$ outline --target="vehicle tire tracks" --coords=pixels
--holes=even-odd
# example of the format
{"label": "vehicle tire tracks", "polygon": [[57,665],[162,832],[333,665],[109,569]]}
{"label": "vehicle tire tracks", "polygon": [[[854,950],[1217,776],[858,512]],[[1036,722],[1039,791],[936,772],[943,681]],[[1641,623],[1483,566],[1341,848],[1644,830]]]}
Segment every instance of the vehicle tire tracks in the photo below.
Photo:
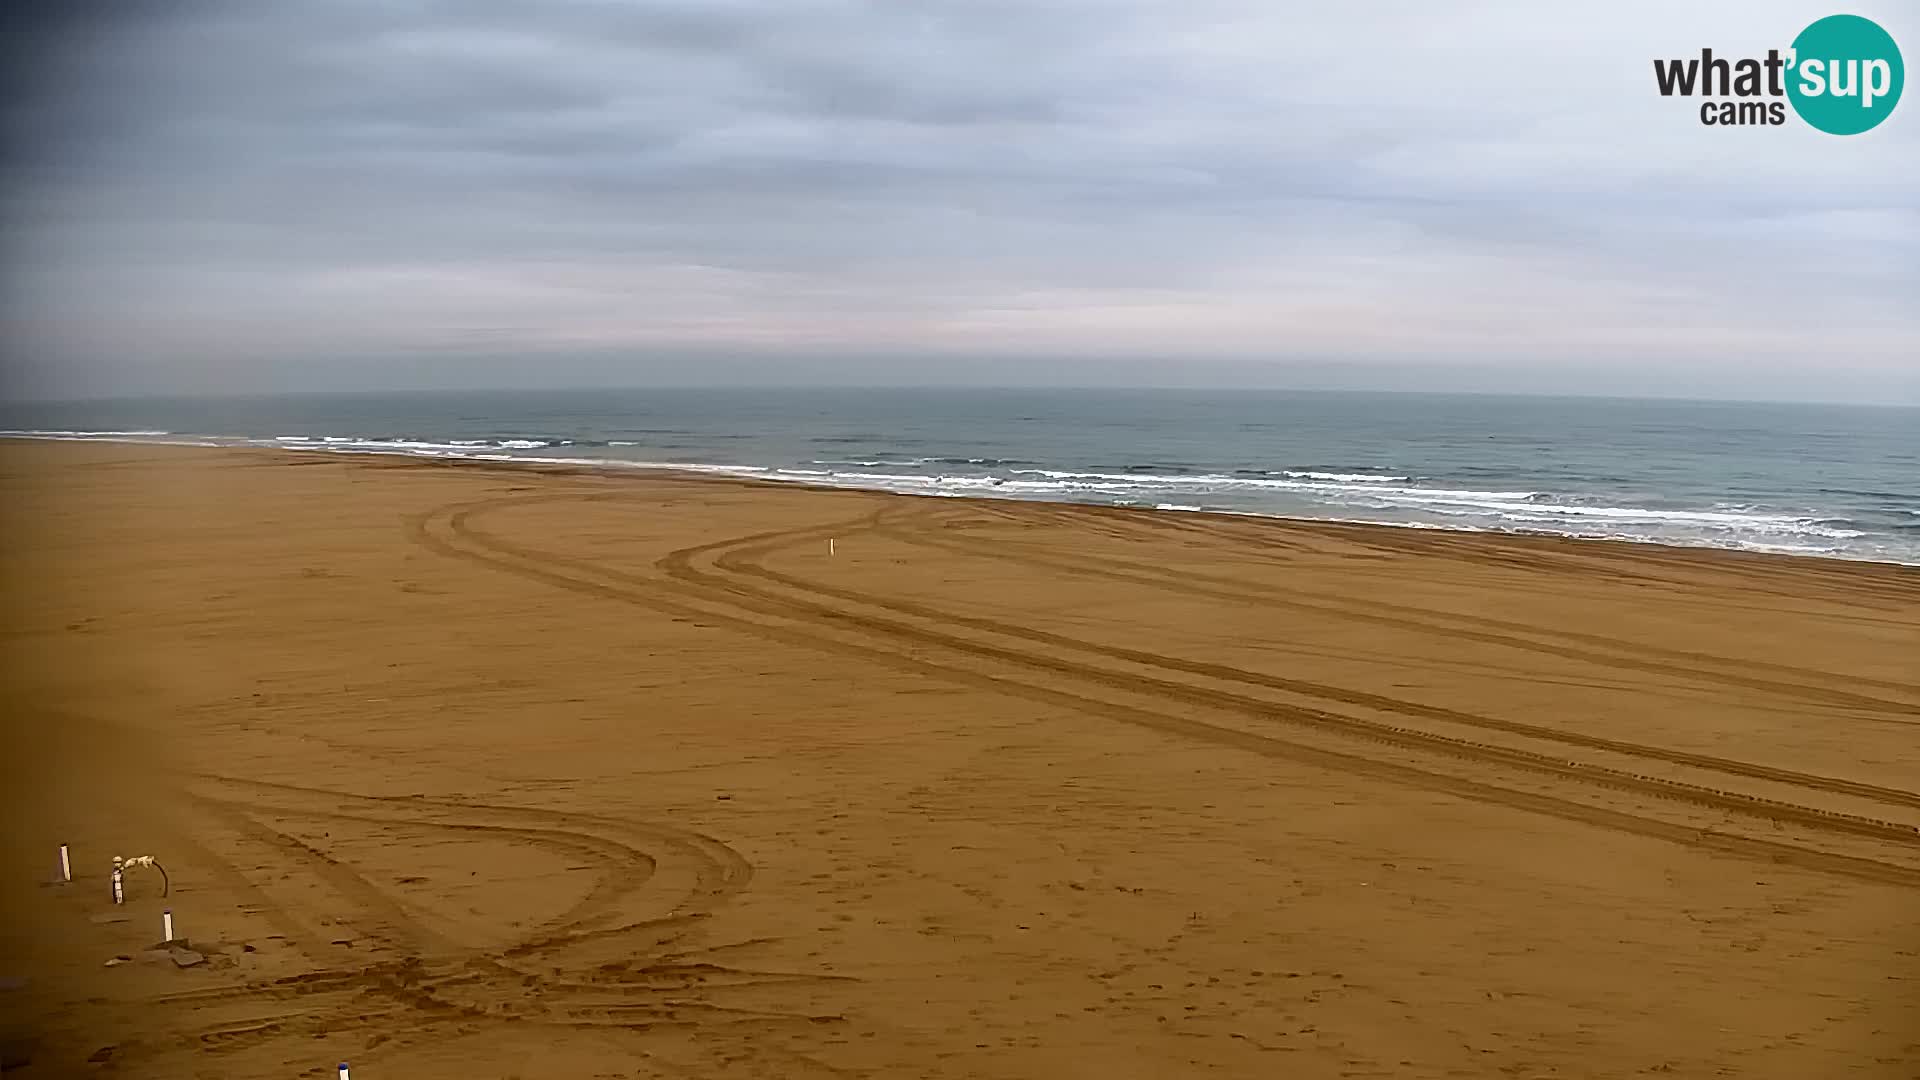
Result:
{"label": "vehicle tire tracks", "polygon": [[672,552],[660,562],[669,579],[641,575],[511,542],[475,527],[474,516],[511,506],[580,496],[548,495],[529,499],[495,498],[444,506],[409,521],[409,536],[432,551],[559,588],[730,627],[779,641],[859,658],[905,671],[994,690],[1211,743],[1323,766],[1681,843],[1905,886],[1920,884],[1920,868],[1687,825],[1236,728],[1073,692],[895,651],[902,641],[993,664],[1065,675],[1079,683],[1164,698],[1171,692],[1184,704],[1256,710],[1259,716],[1323,722],[1373,741],[1543,771],[1582,783],[1735,811],[1890,839],[1894,828],[1788,804],[1763,810],[1760,800],[1743,799],[1536,761],[1497,748],[1446,744],[1418,732],[1359,726],[1352,718],[1107,671],[943,634],[767,593],[749,584],[693,568],[691,560],[712,551],[771,541],[801,543],[878,525],[876,514],[831,524],[755,534]]}
{"label": "vehicle tire tracks", "polygon": [[[1636,646],[1610,638],[1461,614],[1409,609],[1404,606],[1280,589],[1269,584],[1168,569],[1134,561],[1077,553],[1067,560],[966,536],[963,529],[941,537],[897,529],[882,529],[882,534],[908,544],[1016,563],[1074,576],[1125,581],[1172,592],[1247,605],[1270,606],[1427,634],[1439,634],[1610,667],[1723,683],[1846,708],[1911,713],[1920,721],[1920,705],[1806,683],[1755,677],[1674,662],[1682,658],[1696,664],[1737,664],[1734,660],[1685,651]],[[1802,674],[1861,683],[1902,692],[1920,693],[1920,688],[1887,680],[1857,679],[1801,669]],[[1552,636],[1614,652],[1534,639],[1525,634]],[[1636,649],[1652,652],[1668,660],[1618,654]]]}
{"label": "vehicle tire tracks", "polygon": [[783,574],[751,560],[774,549],[771,544],[734,548],[714,558],[715,566],[725,571],[754,577],[800,592],[825,596],[917,617],[1150,667],[1201,676],[1218,681],[1247,684],[1335,702],[1636,757],[1920,809],[1920,793],[1799,772],[1705,754],[1669,749],[1410,701],[1389,696],[1114,645],[1099,644],[1061,634],[982,617],[952,613],[911,601],[880,597]]}
{"label": "vehicle tire tracks", "polygon": [[[1200,702],[1264,719],[1279,719],[1412,750],[1443,753],[1590,783],[1599,783],[1653,797],[1693,802],[1700,806],[1920,847],[1920,828],[1880,819],[1825,810],[1597,765],[1569,762],[1562,757],[1433,733],[1154,677],[1095,667],[1041,653],[986,643],[894,619],[870,617],[810,601],[783,599],[778,594],[725,579],[722,574],[699,569],[693,561],[705,555],[718,572],[729,554],[767,549],[785,542],[804,542],[804,536],[786,540],[776,534],[701,545],[668,554],[658,564],[665,572],[682,580],[732,589],[761,600],[789,604],[818,618],[898,640],[909,640],[969,652],[1010,664],[1185,702]],[[922,607],[925,620],[954,626],[951,615]],[[1165,669],[1170,657],[1140,653],[1147,665]],[[1515,723],[1537,737],[1552,738],[1552,730]],[[1877,789],[1920,804],[1920,798],[1892,789]],[[1492,721],[1457,712],[1445,719]],[[1826,779],[1779,771],[1811,782]],[[1379,698],[1380,702],[1409,705],[1396,699]],[[1632,751],[1648,757],[1651,747]],[[1638,745],[1614,742],[1615,749]]]}

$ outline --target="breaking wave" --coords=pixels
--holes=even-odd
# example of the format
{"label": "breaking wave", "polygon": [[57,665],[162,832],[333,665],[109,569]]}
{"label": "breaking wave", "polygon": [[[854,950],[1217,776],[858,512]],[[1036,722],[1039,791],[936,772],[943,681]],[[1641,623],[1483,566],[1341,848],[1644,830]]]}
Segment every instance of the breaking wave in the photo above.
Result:
{"label": "breaking wave", "polygon": [[[916,456],[883,452],[808,459],[793,465],[635,459],[621,456],[647,444],[637,441],[553,437],[524,431],[442,438],[425,435],[280,434],[262,437],[183,435],[159,429],[96,430],[11,429],[0,437],[268,447],[289,451],[388,454],[494,462],[535,462],[642,470],[674,470],[773,481],[945,497],[963,496],[1100,503],[1184,512],[1206,511],[1472,531],[1537,533],[1907,562],[1920,561],[1908,519],[1920,516],[1901,491],[1866,491],[1881,502],[1876,525],[1812,508],[1771,506],[1760,500],[1688,503],[1683,500],[1471,484],[1484,470],[1457,470],[1454,483],[1409,471],[1321,464],[1303,467],[1206,469],[1171,461],[1100,467],[1050,467],[1029,459],[963,454]],[[861,436],[809,439],[818,444],[871,442]]]}

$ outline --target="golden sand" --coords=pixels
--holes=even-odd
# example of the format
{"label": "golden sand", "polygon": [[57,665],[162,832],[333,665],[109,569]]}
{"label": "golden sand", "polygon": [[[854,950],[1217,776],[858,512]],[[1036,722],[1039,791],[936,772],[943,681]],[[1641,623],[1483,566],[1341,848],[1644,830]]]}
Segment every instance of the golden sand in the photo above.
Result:
{"label": "golden sand", "polygon": [[[1915,1077],[1920,1056],[1920,570],[1603,543],[800,489],[705,478],[118,445],[0,445],[9,560],[4,908],[7,1047],[33,1076],[325,1077],[350,1060],[355,1080],[588,1077]],[[117,909],[106,885],[111,855],[156,854],[173,883],[136,869]],[[183,969],[157,944],[163,907],[203,962]],[[59,843],[71,844],[77,881],[51,886]]]}

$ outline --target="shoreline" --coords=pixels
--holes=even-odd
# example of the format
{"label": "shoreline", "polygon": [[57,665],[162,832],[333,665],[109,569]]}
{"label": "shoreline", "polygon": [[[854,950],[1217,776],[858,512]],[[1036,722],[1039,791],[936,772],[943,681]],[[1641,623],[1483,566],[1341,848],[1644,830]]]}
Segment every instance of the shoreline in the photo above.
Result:
{"label": "shoreline", "polygon": [[1800,550],[1770,550],[1742,546],[1676,542],[1650,538],[1525,528],[1496,529],[1423,522],[1403,522],[1279,514],[1205,507],[1105,503],[993,494],[989,491],[948,493],[900,491],[878,486],[821,483],[802,477],[779,477],[756,475],[779,467],[685,463],[660,463],[591,458],[536,458],[494,454],[426,454],[399,449],[338,448],[322,445],[274,446],[243,436],[180,436],[181,442],[147,437],[173,433],[129,432],[13,432],[0,434],[0,441],[78,443],[264,452],[294,455],[325,455],[345,458],[372,457],[436,464],[457,464],[537,470],[577,469],[607,476],[676,474],[816,491],[855,491],[919,498],[973,500],[1069,507],[1100,511],[1201,515],[1273,523],[1284,527],[1305,526],[1347,527],[1529,541],[1599,543],[1660,551],[1704,552],[1722,555],[1920,570],[1920,559],[1912,561]]}

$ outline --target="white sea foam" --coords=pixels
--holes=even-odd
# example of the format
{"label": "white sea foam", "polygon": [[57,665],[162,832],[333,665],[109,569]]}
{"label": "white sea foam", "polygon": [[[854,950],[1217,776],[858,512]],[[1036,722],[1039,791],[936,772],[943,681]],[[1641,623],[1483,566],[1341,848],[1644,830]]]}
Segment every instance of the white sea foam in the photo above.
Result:
{"label": "white sea foam", "polygon": [[[1398,528],[1466,533],[1492,533],[1562,537],[1581,540],[1660,545],[1674,545],[1804,556],[1821,556],[1920,565],[1912,558],[1901,558],[1883,550],[1865,552],[1840,546],[1786,542],[1720,535],[1694,535],[1683,538],[1603,531],[1535,528],[1511,524],[1465,524],[1314,515],[1306,520]],[[1251,511],[1213,511],[1208,512],[1273,520],[1300,520],[1299,516]]]}
{"label": "white sea foam", "polygon": [[435,452],[439,454],[463,452],[472,448],[456,443],[409,439],[354,439],[348,442],[333,445],[342,447],[375,451],[399,451],[411,453]]}
{"label": "white sea foam", "polygon": [[1017,475],[1039,475],[1062,481],[1089,481],[1211,490],[1270,490],[1310,493],[1361,492],[1369,496],[1395,495],[1442,501],[1487,500],[1523,500],[1537,497],[1540,493],[1529,491],[1500,491],[1399,486],[1373,480],[1357,483],[1323,480],[1282,479],[1212,474],[1123,474],[1034,469],[1011,470]]}
{"label": "white sea foam", "polygon": [[903,468],[921,466],[932,459],[917,458],[901,461],[879,459],[869,460],[850,460],[814,459],[808,463],[816,465],[830,465],[853,466],[866,468],[881,467]]}
{"label": "white sea foam", "polygon": [[1411,477],[1374,474],[1326,472],[1306,470],[1282,470],[1285,476],[1302,479],[1355,483],[1390,483],[1407,481]]}
{"label": "white sea foam", "polygon": [[[813,460],[817,468],[629,460],[617,458],[537,456],[523,451],[570,445],[567,440],[526,438],[446,440],[289,435],[260,438],[177,434],[156,429],[120,430],[0,429],[0,436],[138,442],[216,447],[261,446],[290,451],[387,454],[493,462],[517,462],[614,469],[677,471],[943,497],[984,497],[1101,502],[1171,511],[1229,513],[1252,517],[1301,518],[1459,531],[1525,533],[1913,563],[1912,545],[1878,541],[1846,519],[1765,508],[1749,502],[1722,501],[1698,508],[1603,504],[1535,491],[1478,490],[1413,483],[1405,476],[1329,470],[1284,470],[1276,474],[1187,474],[1006,467],[1005,459],[948,458]],[[930,465],[974,469],[953,474],[919,471]],[[1240,506],[1204,506],[1193,499],[1211,496]],[[1920,517],[1920,509],[1895,505],[1884,512]],[[639,446],[633,441],[609,441],[608,446]],[[995,470],[996,475],[981,475],[980,464]]]}
{"label": "white sea foam", "polygon": [[[271,437],[270,442],[286,446],[309,444],[323,444],[332,448],[409,452],[435,451],[454,454],[483,449],[541,449],[564,444],[564,442],[530,439],[452,439],[441,441],[401,438],[376,438],[352,436],[325,436],[284,435]],[[255,440],[237,440],[244,444]]]}
{"label": "white sea foam", "polygon": [[1744,530],[1759,533],[1789,533],[1840,539],[1857,538],[1865,533],[1823,524],[1821,519],[1779,514],[1659,509],[1654,508],[1537,503],[1486,502],[1472,505],[1431,505],[1430,512],[1459,516],[1483,515],[1504,520],[1546,523],[1570,520],[1614,523],[1618,525],[1689,526],[1722,530]]}

